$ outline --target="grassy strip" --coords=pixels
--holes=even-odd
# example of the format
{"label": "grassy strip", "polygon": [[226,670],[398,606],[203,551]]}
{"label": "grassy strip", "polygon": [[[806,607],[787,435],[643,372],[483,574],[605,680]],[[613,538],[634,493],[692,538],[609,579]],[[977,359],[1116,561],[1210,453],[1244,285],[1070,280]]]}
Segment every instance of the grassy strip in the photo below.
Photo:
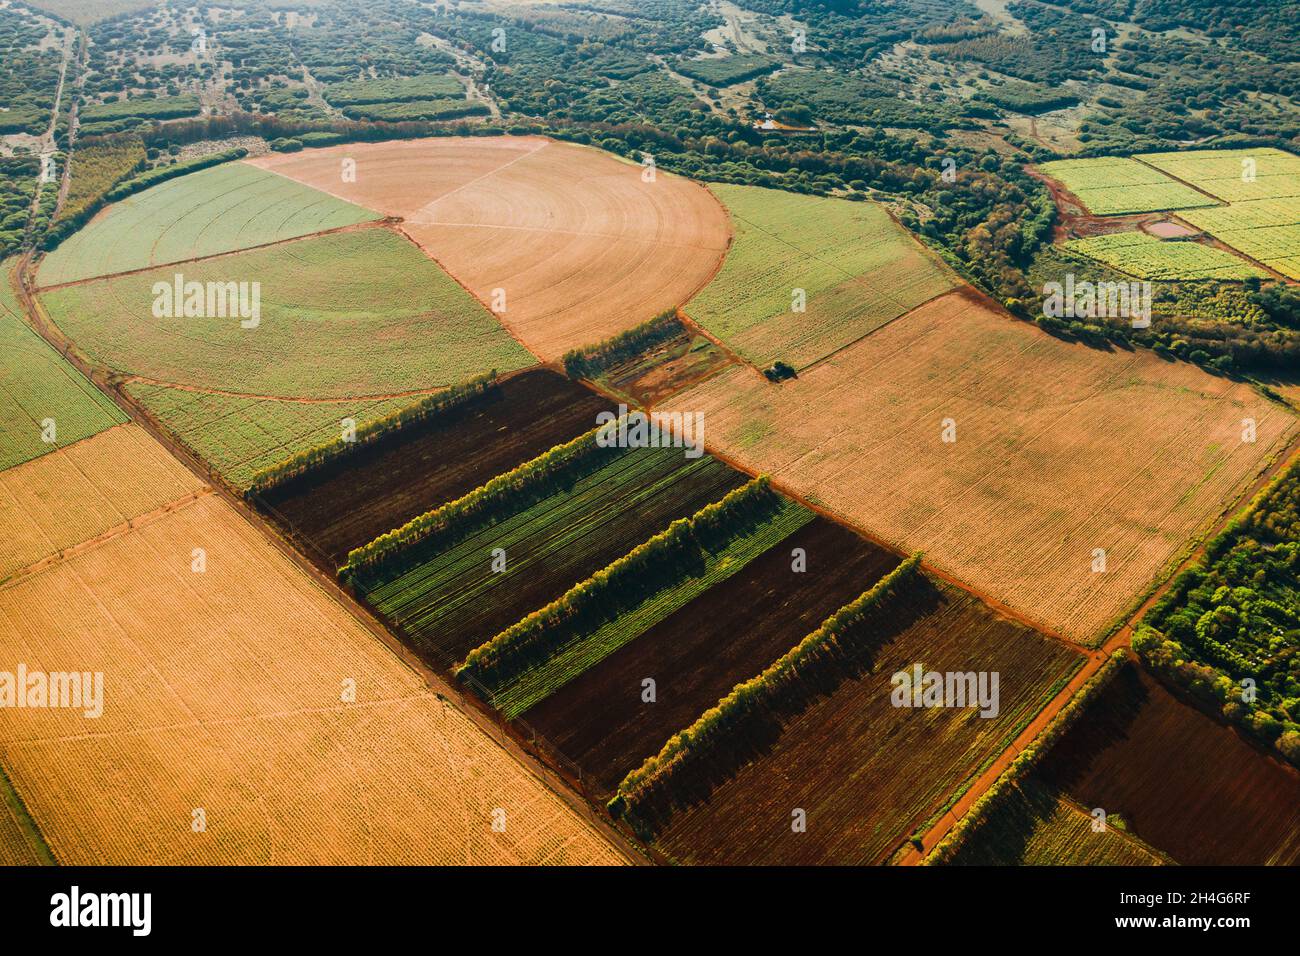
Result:
{"label": "grassy strip", "polygon": [[568,351],[562,359],[566,372],[573,378],[594,378],[608,368],[682,334],[685,330],[674,311],[670,310],[605,341],[584,348]]}
{"label": "grassy strip", "polygon": [[1079,718],[1096,695],[1128,662],[1127,655],[1123,649],[1116,649],[1107,661],[1080,689],[1037,738],[1026,747],[980,798],[974,802],[966,814],[924,860],[925,865],[943,864],[952,859],[963,844],[1003,801],[1007,799],[1013,785],[1029,774],[1040,759]]}
{"label": "grassy strip", "polygon": [[744,528],[777,512],[786,501],[771,488],[768,476],[761,476],[687,518],[672,522],[666,530],[654,536],[545,607],[533,613],[471,652],[457,670],[457,677],[466,677],[489,688],[502,686],[564,650],[574,634],[601,625],[703,565],[706,553],[717,551]]}
{"label": "grassy strip", "polygon": [[634,815],[639,803],[653,791],[662,791],[693,760],[705,758],[753,714],[768,709],[773,702],[801,683],[805,669],[813,668],[837,652],[839,639],[918,571],[922,555],[918,552],[907,559],[860,596],[831,615],[821,626],[757,676],[737,686],[689,727],[672,737],[659,752],[625,777],[608,807],[613,816]]}
{"label": "grassy strip", "polygon": [[58,865],[55,857],[39,829],[31,817],[4,769],[0,766],[0,795],[15,817],[30,847],[43,865]]}
{"label": "grassy strip", "polygon": [[599,662],[644,633],[693,600],[745,568],[748,564],[796,532],[816,516],[794,502],[786,502],[780,511],[764,522],[734,539],[718,552],[706,555],[703,573],[689,575],[677,583],[659,591],[632,609],[587,634],[578,637],[540,667],[528,671],[493,695],[490,702],[509,719],[517,717]]}
{"label": "grassy strip", "polygon": [[597,469],[626,450],[602,446],[596,439],[607,426],[601,425],[518,466],[457,499],[416,517],[399,527],[350,552],[347,561],[339,572],[341,578],[363,586],[399,566],[417,560],[420,555],[449,547],[506,516],[538,502],[551,495],[561,486]]}
{"label": "grassy strip", "polygon": [[363,423],[358,427],[352,440],[344,440],[343,436],[304,450],[255,474],[246,494],[263,494],[355,453],[404,428],[418,424],[480,396],[495,385],[496,372],[492,371],[422,399],[389,415]]}

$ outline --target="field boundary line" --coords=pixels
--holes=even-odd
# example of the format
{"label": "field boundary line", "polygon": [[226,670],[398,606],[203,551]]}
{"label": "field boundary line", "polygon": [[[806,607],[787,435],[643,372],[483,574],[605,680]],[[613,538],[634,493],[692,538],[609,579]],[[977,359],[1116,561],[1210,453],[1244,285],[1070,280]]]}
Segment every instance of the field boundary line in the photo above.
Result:
{"label": "field boundary line", "polygon": [[475,704],[470,693],[441,676],[417,657],[375,616],[318,567],[220,476],[157,421],[149,411],[116,384],[110,371],[94,364],[44,316],[39,302],[24,281],[33,258],[31,252],[20,258],[17,271],[20,301],[30,325],[112,400],[135,422],[186,468],[210,486],[211,491],[232,507],[238,515],[305,576],[306,584],[315,587],[365,629],[442,700],[456,710],[538,784],[558,799],[629,865],[650,865],[649,856],[606,818],[601,816],[557,774]]}
{"label": "field boundary line", "polygon": [[283,396],[233,391],[183,383],[170,382],[132,373],[121,375],[117,380],[123,386],[141,384],[193,393],[262,401],[272,401],[290,404],[336,404],[352,402],[397,400],[438,394],[453,386],[449,384],[441,384],[425,388],[393,393],[370,395],[353,395],[338,397]]}
{"label": "field boundary line", "polygon": [[539,153],[547,148],[552,144],[552,140],[542,136],[540,144],[528,151],[517,156],[481,175],[465,182],[446,192],[422,206],[417,212],[422,214],[439,202],[463,190],[495,175],[516,164]]}
{"label": "field boundary line", "polygon": [[211,487],[206,486],[141,515],[132,517],[90,538],[52,553],[32,564],[16,570],[0,579],[0,591],[6,591],[52,567],[63,564],[102,545],[125,535],[136,529],[150,525],[170,515],[186,509],[212,493]]}
{"label": "field boundary line", "polygon": [[233,250],[154,264],[139,268],[104,274],[48,285],[33,284],[32,289],[37,294],[103,281],[132,276],[177,266],[202,263],[247,253],[334,235],[373,229],[391,228],[401,221],[393,218],[382,218],[249,246]]}

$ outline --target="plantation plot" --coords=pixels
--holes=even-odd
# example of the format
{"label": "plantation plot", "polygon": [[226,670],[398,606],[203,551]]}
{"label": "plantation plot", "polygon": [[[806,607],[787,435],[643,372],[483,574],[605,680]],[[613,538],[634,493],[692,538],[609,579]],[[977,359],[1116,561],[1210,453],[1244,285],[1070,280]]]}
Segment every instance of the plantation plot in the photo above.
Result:
{"label": "plantation plot", "polygon": [[125,391],[144,406],[177,439],[236,488],[247,489],[256,473],[303,451],[339,438],[348,419],[361,429],[369,422],[386,417],[411,404],[417,398],[316,400],[285,400],[236,396],[137,382],[126,384]]}
{"label": "plantation plot", "polygon": [[0,471],[101,432],[126,420],[118,408],[22,321],[20,308],[10,284],[11,275],[7,263],[0,263]]}
{"label": "plantation plot", "polygon": [[948,864],[985,866],[998,865],[1119,865],[1123,866],[1162,865],[1171,861],[1121,828],[1123,819],[1110,817],[1104,830],[1095,830],[1096,819],[1088,811],[1031,776],[1014,785],[994,812],[969,835]]}
{"label": "plantation plot", "polygon": [[1272,758],[1266,757],[1233,731],[1178,700],[1138,667],[1130,664],[1102,691],[1077,724],[1068,730],[1039,766],[1040,777],[1086,806],[1121,815],[1129,831],[1184,865],[1293,865],[1300,860],[1300,775]]}
{"label": "plantation plot", "polygon": [[596,416],[611,407],[609,401],[549,370],[537,368],[509,378],[468,404],[451,410],[416,428],[405,429],[340,461],[273,490],[263,498],[276,514],[338,565],[351,551],[423,513],[465,494],[490,479],[596,426]]}
{"label": "plantation plot", "polygon": [[800,369],[871,332],[914,307],[955,287],[955,277],[934,260],[879,205],[807,196],[749,186],[717,185],[711,187],[730,213],[737,237],[717,277],[686,306],[691,318],[756,365],[766,367],[779,359]]}
{"label": "plantation plot", "polygon": [[1264,278],[1267,272],[1219,248],[1192,242],[1164,241],[1142,232],[1125,232],[1074,240],[1063,244],[1067,250],[1089,257],[1137,278],[1153,280],[1203,279],[1240,280],[1253,276]]}
{"label": "plantation plot", "polygon": [[231,163],[179,177],[127,198],[105,210],[46,257],[38,273],[39,283],[46,287],[92,277],[109,275],[229,252],[364,222],[380,218],[370,211],[242,163]]}
{"label": "plantation plot", "polygon": [[706,414],[710,445],[750,470],[765,472],[904,551],[924,550],[930,563],[999,601],[1078,640],[1092,640],[1126,610],[1188,542],[1220,515],[1295,432],[1295,415],[1245,386],[1145,352],[1107,354],[1058,340],[1027,324],[1009,320],[968,295],[950,295],[922,307],[790,382],[775,386],[749,370],[729,369],[676,400]]}
{"label": "plantation plot", "polygon": [[1059,181],[1077,197],[1093,215],[1108,215],[1151,211],[1183,209],[1217,205],[1215,200],[1149,166],[1132,159],[1115,157],[1061,160],[1044,163],[1039,167],[1043,173]]}
{"label": "plantation plot", "polygon": [[[818,517],[733,576],[715,586],[524,713],[525,719],[582,769],[584,776],[611,794],[626,774],[658,751],[665,741],[738,684],[759,672],[819,626],[826,617],[850,601],[898,564],[898,558],[833,522]],[[654,681],[655,701],[644,700],[646,678]],[[803,571],[795,571],[796,549],[801,549],[806,560]]]}
{"label": "plantation plot", "polygon": [[1217,149],[1138,154],[1136,158],[1172,176],[1227,202],[1300,196],[1300,157],[1275,148],[1258,147],[1242,149]]}
{"label": "plantation plot", "polygon": [[[656,847],[678,863],[751,864],[868,864],[884,862],[913,831],[944,806],[1043,704],[1079,665],[1080,655],[990,611],[972,595],[916,575],[839,643],[843,654],[811,677],[775,710],[765,710],[747,723],[748,731],[728,733],[712,756],[697,760],[675,778],[671,793],[645,809]],[[893,705],[891,676],[921,663],[927,671],[999,673],[998,716],[983,718],[975,707],[912,708]],[[806,833],[792,827],[796,807],[806,814]]]}
{"label": "plantation plot", "polygon": [[[46,672],[70,668],[103,672],[102,716],[89,719],[81,709],[0,709],[0,758],[60,862],[86,864],[613,863],[619,858],[571,809],[395,658],[295,565],[215,495],[207,497],[0,588],[0,656]],[[204,551],[205,567],[194,570],[194,548]]]}
{"label": "plantation plot", "polygon": [[1265,199],[1235,203],[1231,206],[1185,214],[1184,218],[1198,227],[1212,233],[1223,242],[1292,278],[1300,279],[1296,266],[1300,253],[1300,197],[1278,199]]}
{"label": "plantation plot", "polygon": [[37,459],[0,472],[0,526],[6,530],[0,537],[0,580],[96,536],[163,511],[176,502],[201,493],[203,485],[136,425],[121,425]]}
{"label": "plantation plot", "polygon": [[[703,186],[658,170],[653,173],[594,149],[533,137],[447,138],[396,143],[362,144],[256,159],[255,164],[392,215],[404,216],[403,230],[480,299],[538,356],[554,360],[570,349],[603,340],[684,302],[710,279],[728,244],[726,216]],[[356,161],[356,182],[340,182],[340,163],[349,158]]]}
{"label": "plantation plot", "polygon": [[491,369],[506,371],[531,365],[534,361],[474,299],[408,241],[387,229],[367,229],[294,242],[209,260],[75,285],[42,293],[41,300],[54,322],[88,354],[112,369],[160,383],[230,391],[256,397],[320,398],[373,397],[448,386]]}
{"label": "plantation plot", "polygon": [[[543,607],[647,538],[744,483],[747,477],[710,457],[688,460],[679,449],[610,450],[608,463],[538,503],[508,515],[426,560],[412,559],[414,566],[404,572],[387,575],[362,589],[367,601],[396,625],[422,658],[446,667],[536,609]],[[493,568],[494,548],[504,552],[504,570]]]}

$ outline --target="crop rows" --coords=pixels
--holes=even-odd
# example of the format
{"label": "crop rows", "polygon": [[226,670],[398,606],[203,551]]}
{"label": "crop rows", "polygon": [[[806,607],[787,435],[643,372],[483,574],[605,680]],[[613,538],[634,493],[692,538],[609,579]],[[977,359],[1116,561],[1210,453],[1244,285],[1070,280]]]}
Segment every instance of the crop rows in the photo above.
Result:
{"label": "crop rows", "polygon": [[[626,451],[598,470],[577,480],[572,486],[483,529],[405,573],[384,581],[364,592],[369,602],[400,627],[421,653],[449,664],[533,610],[546,604],[641,541],[739,485],[744,477],[710,457],[687,461],[677,449]],[[505,571],[495,574],[491,567],[494,548],[505,551]]]}
{"label": "crop rows", "polygon": [[1194,242],[1162,240],[1142,232],[1112,234],[1075,240],[1066,243],[1065,248],[1111,266],[1120,271],[1141,279],[1156,280],[1186,280],[1203,279],[1242,280],[1251,276],[1264,277],[1264,271],[1222,249]]}
{"label": "crop rows", "polygon": [[1156,170],[1131,159],[1110,157],[1092,159],[1059,160],[1042,164],[1041,171],[1064,184],[1094,215],[1104,215],[1189,208],[1216,205],[1214,200]]}

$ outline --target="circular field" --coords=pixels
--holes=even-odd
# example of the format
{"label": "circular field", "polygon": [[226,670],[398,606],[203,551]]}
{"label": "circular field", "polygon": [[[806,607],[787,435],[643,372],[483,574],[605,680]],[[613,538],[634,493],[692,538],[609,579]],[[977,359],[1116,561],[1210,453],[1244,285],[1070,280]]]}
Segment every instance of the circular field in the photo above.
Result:
{"label": "circular field", "polygon": [[702,185],[658,171],[651,177],[642,167],[595,149],[536,137],[482,137],[348,145],[299,153],[262,157],[250,162],[380,213],[401,218],[403,230],[491,309],[537,356],[554,360],[570,349],[604,340],[690,299],[716,272],[730,240],[726,213]]}

